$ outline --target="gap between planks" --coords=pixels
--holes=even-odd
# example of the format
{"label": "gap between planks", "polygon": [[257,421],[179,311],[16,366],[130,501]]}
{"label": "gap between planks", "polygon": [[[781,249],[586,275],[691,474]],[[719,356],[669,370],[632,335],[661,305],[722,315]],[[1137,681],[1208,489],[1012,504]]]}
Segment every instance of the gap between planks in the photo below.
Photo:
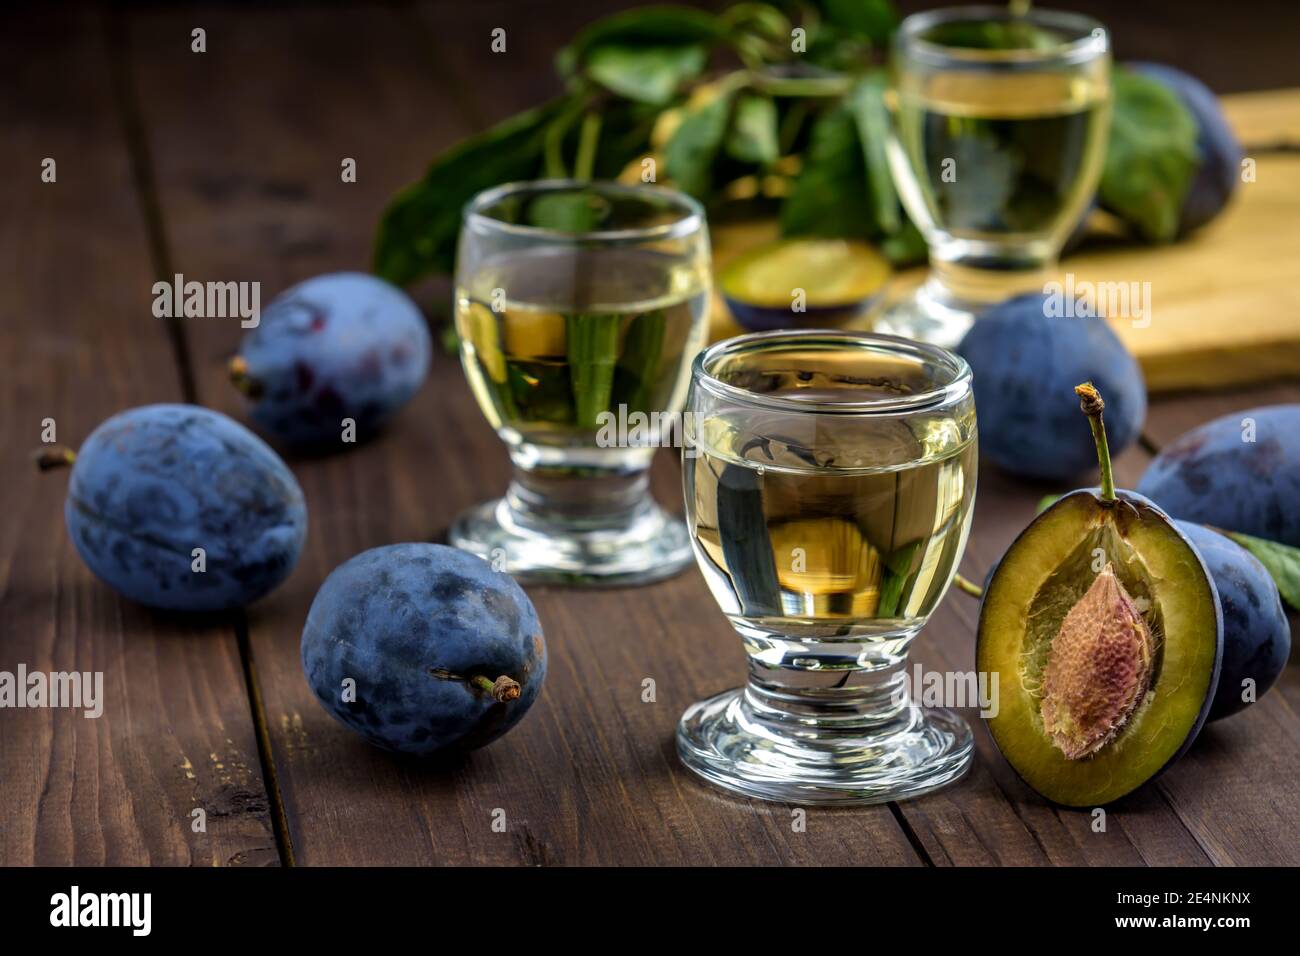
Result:
{"label": "gap between planks", "polygon": [[[153,165],[135,84],[134,55],[130,37],[129,11],[114,4],[101,8],[101,23],[107,48],[117,50],[119,55],[111,59],[110,76],[112,95],[129,154],[132,181],[148,237],[149,252],[156,278],[168,282],[175,272],[155,182]],[[241,610],[235,613],[232,625],[246,687],[264,787],[269,802],[272,827],[281,866],[294,866],[294,856],[285,807],[272,754],[265,710],[250,646],[246,611]],[[188,339],[179,317],[169,316],[164,320],[184,402],[199,404]]]}

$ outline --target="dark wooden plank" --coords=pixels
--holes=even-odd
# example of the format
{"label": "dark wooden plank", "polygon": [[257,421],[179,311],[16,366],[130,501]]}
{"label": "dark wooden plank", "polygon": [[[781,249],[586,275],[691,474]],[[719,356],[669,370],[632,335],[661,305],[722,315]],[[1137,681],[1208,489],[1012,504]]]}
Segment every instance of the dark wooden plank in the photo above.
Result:
{"label": "dark wooden plank", "polygon": [[[1232,718],[1207,725],[1188,754],[1159,781],[1157,785],[1216,864],[1293,866],[1300,863],[1300,849],[1289,835],[1300,831],[1300,795],[1295,788],[1295,768],[1300,761],[1300,674],[1293,659],[1276,686],[1259,702]],[[1300,401],[1300,383],[1285,383],[1242,391],[1183,396],[1153,403],[1144,432],[1154,448],[1165,445],[1190,428],[1224,414],[1242,412],[1260,405]],[[1294,642],[1300,616],[1290,614]]]}
{"label": "dark wooden plank", "polygon": [[[0,710],[0,865],[275,864],[278,859],[235,633],[227,623],[195,624],[152,613],[116,597],[81,564],[64,530],[62,507],[67,475],[38,476],[25,452],[39,444],[43,418],[55,418],[59,439],[75,447],[108,412],[148,402],[182,400],[181,384],[165,329],[150,313],[153,264],[110,77],[114,76],[101,18],[93,11],[60,7],[6,20],[0,34],[0,123],[7,133],[0,159],[0,441],[8,451],[0,463],[6,518],[0,525],[0,671],[102,671],[105,709],[97,720],[67,709]],[[57,183],[42,184],[39,173],[45,156],[57,161]],[[191,811],[206,811],[206,832],[193,831]]]}
{"label": "dark wooden plank", "polygon": [[[887,810],[814,812],[807,834],[790,834],[787,808],[728,798],[683,774],[672,752],[671,731],[681,707],[740,675],[740,649],[694,573],[647,591],[591,593],[539,588],[533,592],[550,637],[553,669],[543,704],[509,739],[453,767],[428,767],[376,754],[332,723],[305,691],[297,658],[297,634],[314,589],[333,566],[365,546],[438,535],[458,508],[505,484],[505,456],[465,392],[456,364],[439,357],[433,382],[386,436],[346,456],[294,463],[312,504],[312,541],[303,565],[284,589],[253,612],[251,640],[265,695],[275,758],[299,858],[302,862],[917,862]],[[244,13],[203,11],[214,44],[201,62],[165,44],[188,20],[156,11],[141,15],[136,26],[139,71],[150,78],[144,105],[155,145],[164,208],[179,267],[212,278],[262,278],[268,291],[318,271],[365,266],[373,221],[390,191],[419,174],[429,155],[469,129],[528,104],[556,88],[547,71],[552,50],[571,30],[549,30],[535,7],[490,3],[468,8],[421,4],[418,10]],[[1230,858],[1197,821],[1183,819],[1185,795],[1160,784],[1112,809],[1106,833],[1093,833],[1088,815],[1050,809],[1014,777],[980,728],[976,772],[948,791],[894,808],[935,863],[1202,863]],[[1028,486],[985,472],[966,571],[977,580],[1031,516],[1038,496],[1054,489]],[[954,593],[916,646],[917,658],[933,668],[967,669],[973,658],[974,605]],[[238,413],[239,405],[221,382],[221,366],[237,339],[237,330],[207,328],[195,334],[193,354],[203,401]],[[498,24],[509,31],[511,53],[494,58],[477,51]],[[655,487],[666,502],[678,496],[676,468],[661,459]],[[358,156],[362,182],[345,188],[336,181],[339,157]],[[507,811],[508,833],[492,835],[487,824],[496,806]],[[641,678],[657,680],[659,703],[640,703]],[[1131,482],[1145,459],[1132,452],[1120,469]],[[281,49],[302,50],[291,70],[276,59]],[[383,48],[383,64],[366,53]]]}
{"label": "dark wooden plank", "polygon": [[[301,675],[297,640],[313,593],[330,569],[359,550],[389,542],[437,537],[457,510],[505,486],[505,451],[476,410],[455,361],[439,355],[431,382],[383,437],[344,456],[293,462],[313,510],[308,554],[286,586],[251,612],[250,633],[296,860],[305,863],[918,863],[918,858],[887,807],[849,813],[811,813],[805,833],[793,833],[788,808],[726,798],[694,781],[677,763],[671,737],[685,704],[742,675],[740,645],[693,572],[653,590],[591,593],[548,588],[532,591],[549,638],[551,670],[543,700],[510,737],[449,768],[402,761],[375,751],[332,721],[312,698]],[[413,30],[403,10],[204,11],[198,16],[148,10],[137,15],[132,32],[164,210],[178,268],[197,277],[262,279],[268,291],[315,272],[366,265],[373,226],[387,196],[420,173],[434,151],[469,131],[451,101],[460,91],[429,79],[428,57],[449,61],[464,45],[488,41],[479,19],[465,29],[459,7],[443,10],[436,30]],[[537,10],[502,9],[500,25],[526,43],[494,62],[502,90],[515,90],[515,109],[529,103],[559,38],[541,41]],[[238,332],[209,325],[195,332],[193,355],[204,402],[239,411],[219,369]],[[208,26],[209,53],[195,58],[169,44],[194,21]],[[345,154],[358,157],[359,183],[339,185],[338,161]],[[658,484],[678,499],[673,465],[663,461]],[[657,680],[658,703],[641,703],[643,677]],[[495,808],[506,810],[507,833],[491,832]],[[480,83],[471,71],[459,83]]]}

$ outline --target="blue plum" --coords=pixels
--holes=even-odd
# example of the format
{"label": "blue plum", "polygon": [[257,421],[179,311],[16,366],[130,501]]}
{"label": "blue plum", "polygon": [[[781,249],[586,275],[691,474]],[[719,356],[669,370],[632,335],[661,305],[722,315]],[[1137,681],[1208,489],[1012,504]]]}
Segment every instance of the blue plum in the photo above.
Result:
{"label": "blue plum", "polygon": [[1218,593],[1224,626],[1224,651],[1220,678],[1208,720],[1215,720],[1232,715],[1249,705],[1243,698],[1243,681],[1253,679],[1255,700],[1261,698],[1280,675],[1289,658],[1291,643],[1289,626],[1277,586],[1262,564],[1236,542],[1204,526],[1189,521],[1177,521],[1179,528],[1189,537],[1211,573]]}
{"label": "blue plum", "polygon": [[193,405],[164,404],[134,408],[106,420],[89,436],[76,456],[65,505],[65,518],[70,537],[86,564],[100,579],[131,600],[156,608],[191,611],[209,611],[239,607],[254,601],[281,583],[296,564],[306,535],[307,513],[302,492],[295,478],[274,451],[242,425],[219,413]]}
{"label": "blue plum", "polygon": [[1146,62],[1126,64],[1132,70],[1160,82],[1175,93],[1196,122],[1199,163],[1181,210],[1178,235],[1183,236],[1207,223],[1218,215],[1226,205],[1240,180],[1243,149],[1229,125],[1213,92],[1195,77],[1168,65]]}
{"label": "blue plum", "polygon": [[542,629],[533,605],[514,579],[467,552],[435,544],[411,543],[374,548],[352,558],[331,572],[313,601],[302,637],[302,662],[309,685],[328,712],[374,745],[389,750],[418,755],[471,750],[489,743],[514,727],[536,700],[546,673],[546,650]]}
{"label": "blue plum", "polygon": [[419,390],[426,377],[431,359],[431,342],[427,325],[418,308],[404,292],[379,278],[359,273],[338,273],[311,278],[283,292],[265,309],[258,326],[246,336],[230,369],[233,382],[253,400],[252,417],[257,424],[289,445],[303,447],[337,446],[343,439],[345,418],[354,421],[358,440],[374,433]]}
{"label": "blue plum", "polygon": [[1300,413],[1300,403],[1262,407],[1223,416],[1185,433],[1160,452],[1145,472],[1136,489],[1175,517],[1300,547]]}
{"label": "blue plum", "polygon": [[1141,370],[1103,318],[1094,317],[1067,317],[1055,315],[1049,295],[1033,293],[1015,297],[990,308],[978,318],[957,349],[971,366],[979,426],[981,455],[1009,472],[1039,479],[1067,479],[1096,467],[1097,453],[1087,422],[1081,417],[1074,386],[1090,380],[1106,399],[1106,423],[1111,451],[1117,455],[1137,438],[1146,413],[1146,390]]}

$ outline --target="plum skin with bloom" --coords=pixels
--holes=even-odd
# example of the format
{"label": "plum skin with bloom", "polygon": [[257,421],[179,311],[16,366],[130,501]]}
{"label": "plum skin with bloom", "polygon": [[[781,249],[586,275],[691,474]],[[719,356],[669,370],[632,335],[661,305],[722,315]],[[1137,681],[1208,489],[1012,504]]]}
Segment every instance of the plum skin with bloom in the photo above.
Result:
{"label": "plum skin with bloom", "polygon": [[[536,701],[546,674],[546,651],[542,628],[532,603],[514,579],[474,555],[443,545],[408,543],[375,548],[355,556],[331,572],[313,601],[301,640],[303,671],[316,697],[332,716],[379,748],[419,756],[476,749],[510,731]],[[518,685],[517,697],[499,700],[486,685],[504,677]],[[351,700],[346,689],[356,688]]]}
{"label": "plum skin with bloom", "polygon": [[235,383],[253,400],[252,418],[260,427],[291,446],[314,447],[339,443],[344,436],[345,420],[355,421],[357,438],[369,437],[411,399],[426,379],[433,351],[427,325],[417,306],[404,292],[379,278],[361,273],[334,273],[311,278],[281,293],[263,313],[259,324],[244,339],[230,370]]}
{"label": "plum skin with bloom", "polygon": [[1146,413],[1146,388],[1140,367],[1103,318],[1089,315],[1081,304],[1072,317],[1051,315],[1049,296],[1031,292],[999,303],[979,316],[957,349],[970,365],[978,419],[981,455],[1011,473],[1042,479],[1069,479],[1096,467],[1096,448],[1087,423],[1080,416],[1074,385],[1090,380],[1106,398],[1106,425],[1111,451],[1117,455],[1137,439]]}
{"label": "plum skin with bloom", "polygon": [[[298,560],[307,530],[306,504],[297,481],[275,452],[253,433],[223,414],[194,405],[163,404],[132,408],[105,421],[87,438],[75,458],[65,505],[65,521],[74,546],[93,573],[125,597],[154,608],[188,611],[214,611],[244,606],[269,592],[286,578]],[[195,549],[203,549],[201,570],[195,570]]]}
{"label": "plum skin with bloom", "polygon": [[1150,498],[1173,517],[1300,547],[1300,414],[1300,403],[1260,407],[1226,415],[1186,432],[1163,449],[1150,464],[1135,489]]}
{"label": "plum skin with bloom", "polygon": [[1211,721],[1232,715],[1249,705],[1242,698],[1244,680],[1254,681],[1254,699],[1258,700],[1279,677],[1289,658],[1291,643],[1289,625],[1278,590],[1264,566],[1244,548],[1222,534],[1192,522],[1178,520],[1177,525],[1193,543],[1214,579],[1224,622],[1224,649],[1222,670],[1209,717]]}

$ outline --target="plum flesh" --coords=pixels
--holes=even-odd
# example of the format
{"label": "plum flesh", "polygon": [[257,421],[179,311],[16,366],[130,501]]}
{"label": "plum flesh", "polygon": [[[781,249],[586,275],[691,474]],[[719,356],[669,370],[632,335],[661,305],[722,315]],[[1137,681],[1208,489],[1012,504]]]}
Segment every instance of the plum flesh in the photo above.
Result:
{"label": "plum flesh", "polygon": [[[1096,806],[1116,800],[1158,775],[1188,749],[1206,719],[1215,692],[1223,650],[1223,625],[1213,579],[1191,543],[1169,518],[1143,497],[1122,490],[1109,502],[1087,489],[1063,496],[1030,524],[998,563],[983,599],[978,629],[977,664],[980,673],[999,674],[998,712],[986,721],[995,742],[1017,773],[1034,789],[1056,803],[1074,807]],[[1150,667],[1149,688],[1101,747],[1084,756],[1064,753],[1045,730],[1043,712],[1044,679],[1060,627],[1106,567],[1112,567],[1154,638],[1155,658]]]}

